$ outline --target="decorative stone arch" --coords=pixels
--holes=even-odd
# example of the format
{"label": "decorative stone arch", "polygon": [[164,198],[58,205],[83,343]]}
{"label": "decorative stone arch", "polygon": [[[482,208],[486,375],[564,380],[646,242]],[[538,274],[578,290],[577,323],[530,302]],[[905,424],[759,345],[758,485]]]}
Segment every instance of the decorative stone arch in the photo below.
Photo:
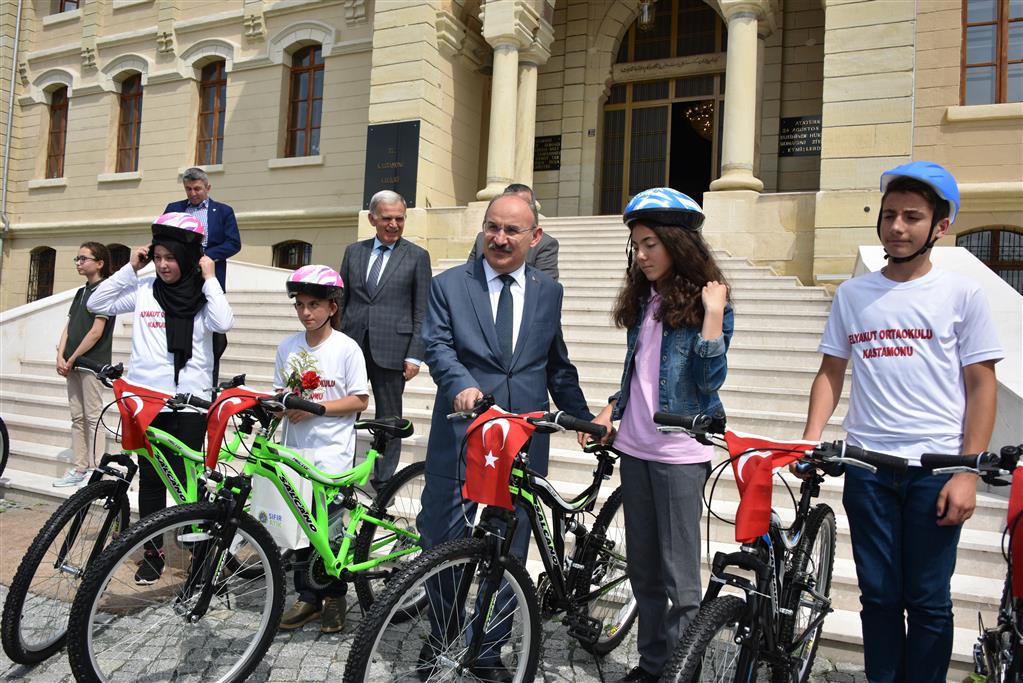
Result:
{"label": "decorative stone arch", "polygon": [[46,71],[33,80],[29,87],[29,96],[32,102],[39,104],[48,104],[50,93],[59,87],[67,87],[69,100],[72,95],[75,78],[74,74],[64,69],[54,68]]}
{"label": "decorative stone arch", "polygon": [[139,73],[141,77],[141,82],[144,88],[148,82],[149,62],[145,57],[135,54],[126,54],[118,57],[111,61],[99,71],[99,78],[102,88],[110,93],[119,91],[119,84],[134,73]]}
{"label": "decorative stone arch", "polygon": [[236,46],[226,40],[218,39],[206,39],[198,42],[186,49],[180,56],[181,62],[185,65],[182,70],[184,77],[199,80],[202,68],[214,61],[225,61],[225,72],[231,72],[233,68],[233,63]]}
{"label": "decorative stone arch", "polygon": [[276,34],[268,43],[268,57],[271,62],[277,64],[284,64],[287,56],[304,47],[314,44],[320,44],[323,58],[329,57],[337,40],[337,33],[335,28],[325,23],[310,20],[297,22],[286,27]]}

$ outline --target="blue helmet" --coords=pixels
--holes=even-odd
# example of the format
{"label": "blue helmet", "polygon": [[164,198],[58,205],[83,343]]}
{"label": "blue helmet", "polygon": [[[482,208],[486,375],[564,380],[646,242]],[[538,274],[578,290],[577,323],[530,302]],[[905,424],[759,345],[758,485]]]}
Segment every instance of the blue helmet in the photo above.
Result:
{"label": "blue helmet", "polygon": [[699,231],[706,217],[698,203],[688,196],[670,187],[646,189],[634,196],[627,205],[623,214],[623,222],[630,227],[634,221],[641,221],[666,226],[675,226],[695,231]]}
{"label": "blue helmet", "polygon": [[913,178],[928,185],[936,192],[939,197],[947,202],[949,206],[949,222],[954,223],[960,207],[960,196],[957,182],[950,172],[936,163],[924,161],[916,161],[898,166],[883,173],[880,180],[880,190],[884,194],[889,183],[896,178],[903,177]]}

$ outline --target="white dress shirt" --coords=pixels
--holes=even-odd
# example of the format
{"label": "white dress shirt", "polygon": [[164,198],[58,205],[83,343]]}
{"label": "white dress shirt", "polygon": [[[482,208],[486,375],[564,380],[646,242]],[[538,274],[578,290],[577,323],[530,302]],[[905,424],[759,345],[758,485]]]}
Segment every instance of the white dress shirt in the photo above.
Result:
{"label": "white dress shirt", "polygon": [[[514,351],[519,333],[524,305],[525,281],[525,264],[523,263],[518,269],[509,273],[515,281],[510,286],[513,304],[512,350]],[[501,274],[496,272],[484,258],[483,267],[487,280],[493,319],[496,325],[497,309],[501,292],[504,284],[500,278]]]}

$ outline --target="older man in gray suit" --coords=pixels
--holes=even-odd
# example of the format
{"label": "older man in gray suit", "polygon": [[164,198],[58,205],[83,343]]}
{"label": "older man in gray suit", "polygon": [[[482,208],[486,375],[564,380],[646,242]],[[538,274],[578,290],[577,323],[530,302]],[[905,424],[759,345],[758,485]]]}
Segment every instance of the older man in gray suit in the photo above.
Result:
{"label": "older man in gray suit", "polygon": [[[368,219],[377,232],[373,238],[351,244],[346,248],[339,271],[345,285],[342,300],[342,331],[358,343],[364,354],[377,416],[400,416],[402,412],[402,396],[405,384],[418,374],[424,355],[421,327],[426,311],[431,277],[431,260],[426,250],[402,238],[406,214],[406,201],[397,193],[385,190],[377,193],[371,198]],[[376,463],[372,480],[377,489],[391,478],[399,463],[401,443],[396,439],[391,441]]]}

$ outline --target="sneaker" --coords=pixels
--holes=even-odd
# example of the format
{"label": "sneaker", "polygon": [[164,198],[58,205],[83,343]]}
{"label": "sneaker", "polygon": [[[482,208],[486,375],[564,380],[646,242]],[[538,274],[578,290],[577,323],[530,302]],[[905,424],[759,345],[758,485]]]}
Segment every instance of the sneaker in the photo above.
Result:
{"label": "sneaker", "polygon": [[52,482],[52,487],[66,487],[79,486],[85,479],[89,470],[85,469],[69,468],[63,477]]}
{"label": "sneaker", "polygon": [[320,608],[311,603],[299,600],[282,617],[279,628],[283,630],[292,630],[297,629],[309,622],[320,617],[321,613]]}
{"label": "sneaker", "polygon": [[616,681],[616,683],[655,683],[660,679],[660,675],[655,675],[648,672],[639,666],[636,666],[624,676]]}
{"label": "sneaker", "polygon": [[155,583],[160,579],[164,565],[164,551],[146,550],[142,559],[138,564],[134,577],[136,585],[150,585]]}
{"label": "sneaker", "polygon": [[320,629],[322,633],[336,633],[342,631],[345,623],[346,613],[346,600],[344,596],[337,597],[328,597],[324,599],[323,607],[321,617],[321,627]]}

